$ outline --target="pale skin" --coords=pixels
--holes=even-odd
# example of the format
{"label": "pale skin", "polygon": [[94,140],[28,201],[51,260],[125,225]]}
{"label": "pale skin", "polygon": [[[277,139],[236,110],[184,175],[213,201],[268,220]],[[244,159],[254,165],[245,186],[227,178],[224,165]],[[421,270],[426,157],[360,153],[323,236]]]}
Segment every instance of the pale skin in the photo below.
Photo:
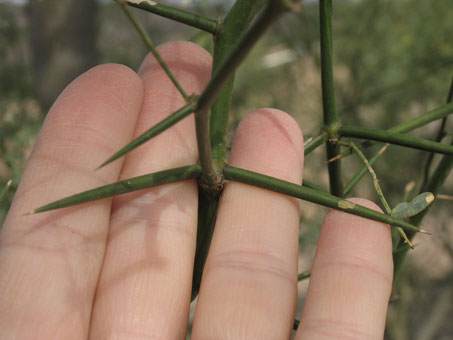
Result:
{"label": "pale skin", "polygon": [[[102,65],[88,71],[75,80],[59,97],[47,117],[0,235],[0,339],[66,339],[184,339],[188,323],[197,217],[197,186],[195,181],[176,183],[46,213],[24,216],[25,212],[56,199],[97,186],[156,171],[196,163],[198,159],[193,116],[187,118],[123,158],[98,171],[92,170],[126,143],[184,104],[183,100],[154,59],[148,55],[137,74],[122,65]],[[192,339],[286,339],[290,338],[297,302],[297,283],[299,204],[296,199],[239,183],[227,183],[223,192],[216,227],[206,265],[194,320]],[[387,225],[331,210],[324,220],[301,322],[295,339],[382,339],[392,282],[391,232]],[[289,115],[274,109],[260,109],[247,115],[236,132],[229,164],[301,184],[303,170],[303,140],[299,127]],[[174,42],[158,47],[160,52],[188,93],[201,93],[209,78],[212,59],[207,52],[192,43]],[[363,199],[354,199],[361,204],[377,210],[376,205]]]}

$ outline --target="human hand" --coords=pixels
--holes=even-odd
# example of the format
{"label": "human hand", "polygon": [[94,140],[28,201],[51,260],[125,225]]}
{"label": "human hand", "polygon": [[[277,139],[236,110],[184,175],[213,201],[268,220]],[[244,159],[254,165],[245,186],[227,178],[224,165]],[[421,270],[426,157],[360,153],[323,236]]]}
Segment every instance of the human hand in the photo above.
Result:
{"label": "human hand", "polygon": [[[153,57],[147,56],[138,74],[121,65],[103,65],[86,72],[66,88],[49,112],[0,235],[0,339],[184,339],[188,322],[197,221],[197,185],[195,181],[180,182],[38,215],[24,216],[24,212],[59,198],[104,184],[160,170],[197,163],[197,151],[193,116],[187,118],[120,160],[97,172],[92,170],[126,143],[185,103]],[[284,339],[290,337],[297,301],[297,280],[299,205],[296,199],[243,184],[230,182],[225,186],[198,301],[192,333],[192,339]],[[324,220],[303,314],[295,339],[378,339],[383,337],[386,312],[392,281],[391,239],[389,227],[380,223],[332,210]],[[291,117],[278,110],[262,109],[249,114],[241,123],[235,135],[230,164],[301,184],[303,161],[303,143],[299,128]],[[163,45],[158,49],[188,93],[200,93],[209,79],[211,59],[207,52],[190,43],[178,42]],[[357,200],[360,204],[377,209],[372,202]]]}

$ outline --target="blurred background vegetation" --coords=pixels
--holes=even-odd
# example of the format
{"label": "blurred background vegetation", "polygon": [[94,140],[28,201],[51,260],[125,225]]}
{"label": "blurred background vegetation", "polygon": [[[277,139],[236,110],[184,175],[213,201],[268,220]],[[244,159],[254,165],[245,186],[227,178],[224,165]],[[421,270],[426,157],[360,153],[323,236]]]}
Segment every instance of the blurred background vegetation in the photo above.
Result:
{"label": "blurred background vegetation", "polygon": [[[137,71],[146,51],[138,36],[117,6],[110,1],[79,0],[0,1],[0,190],[10,178],[13,182],[12,188],[0,203],[0,225],[5,216],[46,113],[62,89],[79,74],[99,63],[114,62],[125,64]],[[386,128],[444,104],[453,72],[453,4],[451,0],[335,0],[333,29],[336,93],[339,115],[343,122],[381,128]],[[259,42],[237,73],[232,112],[232,130],[246,112],[261,107],[275,107],[291,113],[298,121],[306,137],[319,133],[322,118],[319,51],[318,1],[305,1],[300,13],[286,16],[275,25],[267,36]],[[434,234],[430,237],[419,237],[415,240],[417,247],[408,257],[393,295],[389,311],[386,339],[452,339],[453,230],[451,223],[451,201],[439,200],[424,221],[423,227]],[[392,206],[400,201],[407,183],[414,180],[418,188],[423,181],[423,168],[428,154],[392,146],[374,167],[389,201]],[[209,36],[193,29],[150,14],[135,11],[155,43],[179,39],[193,40],[209,50],[212,46]],[[301,245],[300,270],[310,269],[324,209],[302,202],[303,213],[300,233]],[[166,2],[215,18],[223,17],[232,1],[194,0]],[[327,188],[325,151],[321,148],[306,158],[305,178]],[[376,200],[370,178],[365,178],[352,195]],[[355,157],[349,157],[343,164],[346,179],[351,177],[362,165]],[[418,137],[435,138],[439,123],[433,123],[414,132]],[[442,193],[452,196],[453,185],[450,175]],[[300,289],[299,314],[308,282],[301,282]],[[446,138],[451,138],[452,127],[450,118]]]}

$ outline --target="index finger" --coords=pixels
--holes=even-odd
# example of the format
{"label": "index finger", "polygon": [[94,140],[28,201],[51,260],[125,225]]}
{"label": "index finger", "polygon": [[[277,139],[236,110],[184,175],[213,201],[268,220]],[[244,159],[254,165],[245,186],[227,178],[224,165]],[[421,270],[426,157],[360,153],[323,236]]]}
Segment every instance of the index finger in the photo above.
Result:
{"label": "index finger", "polygon": [[94,172],[96,166],[129,140],[133,133],[142,98],[142,82],[136,73],[124,66],[110,64],[96,67],[81,75],[64,90],[49,112],[27,166],[0,236],[0,326],[3,338],[13,339],[80,339],[87,335],[91,311],[91,306],[103,257],[109,224],[111,198],[83,205],[45,213],[39,215],[23,216],[25,212],[60,198],[85,190],[117,181],[123,161],[119,161],[102,171]]}

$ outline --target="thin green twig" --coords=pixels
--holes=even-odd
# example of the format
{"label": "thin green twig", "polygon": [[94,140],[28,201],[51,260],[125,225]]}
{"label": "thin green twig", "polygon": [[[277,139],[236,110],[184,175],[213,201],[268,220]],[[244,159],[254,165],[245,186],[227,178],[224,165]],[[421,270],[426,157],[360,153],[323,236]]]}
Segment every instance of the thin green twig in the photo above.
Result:
{"label": "thin green twig", "polygon": [[0,201],[1,201],[8,191],[12,183],[12,179],[8,180],[3,189],[1,190],[0,195]]}
{"label": "thin green twig", "polygon": [[[375,172],[365,156],[353,142],[347,143],[356,153],[362,161],[370,174],[372,176],[375,189],[380,200],[384,207],[386,214],[390,215],[392,214],[392,210],[389,205],[386,199],[380,186],[379,181]],[[412,248],[414,248],[413,245],[408,238],[404,231],[401,227],[396,227],[399,233],[406,241],[408,245]]]}
{"label": "thin green twig", "polygon": [[[412,119],[408,121],[397,125],[387,130],[389,132],[405,133],[429,123],[436,120],[440,119],[444,119],[453,112],[453,103],[451,103],[425,113],[418,117]],[[367,172],[366,168],[364,167],[355,175],[351,181],[354,181],[348,183],[345,188],[345,196],[354,187]],[[361,149],[365,147],[372,146],[374,143],[370,141],[365,141],[358,145],[358,148]],[[338,157],[342,158],[347,156],[351,154],[352,150],[353,149],[349,148],[341,153]],[[370,159],[371,165],[382,155],[378,153]]]}
{"label": "thin green twig", "polygon": [[140,190],[160,185],[167,184],[192,179],[199,178],[201,174],[201,169],[199,165],[192,165],[161,171],[133,178],[102,186],[70,196],[64,198],[42,206],[27,213],[28,214],[34,214],[76,205],[126,193]]}
{"label": "thin green twig", "polygon": [[[347,196],[350,192],[365,174],[366,174],[367,170],[366,166],[365,165],[356,175],[354,175],[346,185],[344,189],[344,195]],[[368,161],[370,165],[373,165],[380,156],[386,151],[390,144],[386,144]],[[359,150],[361,149],[357,146],[356,146]]]}
{"label": "thin green twig", "polygon": [[304,154],[305,156],[309,154],[326,141],[328,137],[327,131],[323,131],[320,135],[311,138],[306,141],[304,147]]}
{"label": "thin green twig", "polygon": [[[449,115],[453,113],[453,103],[448,103],[433,110],[427,112],[417,117],[413,118],[408,121],[399,124],[393,127],[386,130],[388,132],[402,133],[406,133],[439,119],[445,119]],[[359,149],[363,149],[364,147],[368,147],[374,145],[374,143],[369,141],[365,141],[358,145]],[[344,158],[352,153],[352,150],[349,148],[340,154],[340,158]]]}
{"label": "thin green twig", "polygon": [[387,130],[388,132],[405,133],[414,130],[427,124],[442,118],[444,118],[453,113],[453,103],[449,103],[442,106],[436,109],[427,112],[421,115],[410,120],[399,124]]}
{"label": "thin green twig", "polygon": [[307,271],[302,272],[298,274],[298,282],[302,281],[306,279],[310,278],[311,274],[311,270],[307,270]]}
{"label": "thin green twig", "polygon": [[[264,2],[263,0],[257,0],[253,1],[247,0],[236,0],[234,4],[221,24],[214,42],[214,47],[212,73],[214,74],[219,69],[226,58],[228,57],[240,38],[247,30]],[[230,109],[235,75],[234,71],[229,77],[213,104],[211,108],[210,129],[213,162],[216,169],[222,169],[226,161],[227,155],[227,138]]]}
{"label": "thin green twig", "polygon": [[130,6],[138,8],[175,21],[188,25],[192,27],[197,28],[210,33],[216,36],[218,25],[218,21],[205,17],[177,8],[149,0],[123,0]]}
{"label": "thin green twig", "polygon": [[[319,5],[320,21],[320,36],[321,58],[321,69],[322,91],[324,126],[329,138],[326,142],[326,151],[328,160],[337,156],[340,152],[340,148],[337,143],[338,139],[338,129],[339,123],[336,110],[334,85],[333,68],[332,27],[332,0],[321,0]],[[328,169],[330,186],[330,190],[333,195],[343,197],[343,186],[341,176],[341,162],[334,162],[328,163]]]}
{"label": "thin green twig", "polygon": [[324,124],[328,126],[339,123],[336,110],[333,71],[332,24],[332,0],[321,0],[319,5],[320,13],[320,33],[321,55],[321,67],[322,89],[323,112],[324,118]]}
{"label": "thin green twig", "polygon": [[141,135],[126,145],[105,161],[96,169],[99,169],[119,158],[126,154],[167,129],[186,117],[194,111],[194,103],[189,103],[181,108],[152,127],[146,131]]}
{"label": "thin green twig", "polygon": [[[221,191],[216,188],[208,188],[200,182],[198,196],[198,214],[197,237],[192,284],[192,301],[197,295],[200,287],[203,271],[215,224]],[[225,58],[229,55],[243,32],[246,32],[250,23],[255,16],[257,11],[260,7],[262,1],[237,0],[228,14],[218,27],[214,43],[214,49],[212,73],[214,74],[220,66]],[[234,79],[234,71],[218,95],[211,108],[210,127],[210,138],[212,149],[212,155],[213,165],[215,169],[222,169],[226,161],[227,147],[226,139],[228,128],[230,108]]]}
{"label": "thin green twig", "polygon": [[[443,156],[441,160],[433,173],[428,181],[420,190],[420,192],[432,192],[435,196],[438,192],[453,168],[453,156]],[[408,246],[400,240],[393,257],[394,263],[394,274],[395,280],[401,268],[408,250]],[[414,225],[420,225],[424,217],[429,210],[429,208],[424,210],[420,213],[412,217],[409,221]],[[416,235],[412,233],[407,233],[410,240]],[[453,147],[453,140],[451,144]]]}
{"label": "thin green twig", "polygon": [[324,192],[328,193],[328,191],[320,186],[312,182],[305,179],[303,179],[303,183],[302,185],[304,186],[315,190]]}
{"label": "thin green twig", "polygon": [[213,163],[210,138],[210,120],[209,109],[227,81],[248,54],[251,49],[275,20],[286,11],[292,8],[286,3],[293,1],[280,1],[274,0],[268,1],[265,7],[258,17],[253,23],[250,28],[242,37],[228,56],[223,61],[214,74],[203,92],[199,97],[197,109],[195,113],[198,146],[200,162],[203,172],[202,180],[207,187],[217,188],[221,186],[222,180],[221,173],[223,169],[216,169]]}
{"label": "thin green twig", "polygon": [[262,188],[290,196],[335,209],[381,222],[401,227],[406,230],[417,232],[427,233],[411,224],[354,203],[324,192],[319,191],[279,179],[254,172],[226,165],[224,169],[224,177],[228,180],[232,180]]}
{"label": "thin green twig", "polygon": [[360,138],[374,140],[399,145],[422,150],[445,154],[449,155],[453,155],[453,147],[449,145],[411,136],[405,134],[392,132],[388,130],[384,131],[365,127],[351,126],[346,126],[344,125],[339,128],[339,131],[342,136]]}
{"label": "thin green twig", "polygon": [[166,63],[163,59],[158,52],[149,36],[145,31],[129,8],[124,0],[116,0],[137,31],[141,37],[145,44],[156,59],[165,72],[169,78],[173,83],[182,96],[186,102],[190,102],[190,97],[185,91]]}
{"label": "thin green twig", "polygon": [[[429,177],[429,173],[431,168],[434,157],[434,153],[430,153],[426,161],[424,169],[424,174],[423,184],[424,186],[427,182]],[[443,118],[439,127],[437,135],[435,139],[435,141],[440,142],[447,132],[445,131],[446,127],[447,117],[443,117]],[[453,76],[452,78],[446,101],[447,104],[451,103],[453,99]]]}

